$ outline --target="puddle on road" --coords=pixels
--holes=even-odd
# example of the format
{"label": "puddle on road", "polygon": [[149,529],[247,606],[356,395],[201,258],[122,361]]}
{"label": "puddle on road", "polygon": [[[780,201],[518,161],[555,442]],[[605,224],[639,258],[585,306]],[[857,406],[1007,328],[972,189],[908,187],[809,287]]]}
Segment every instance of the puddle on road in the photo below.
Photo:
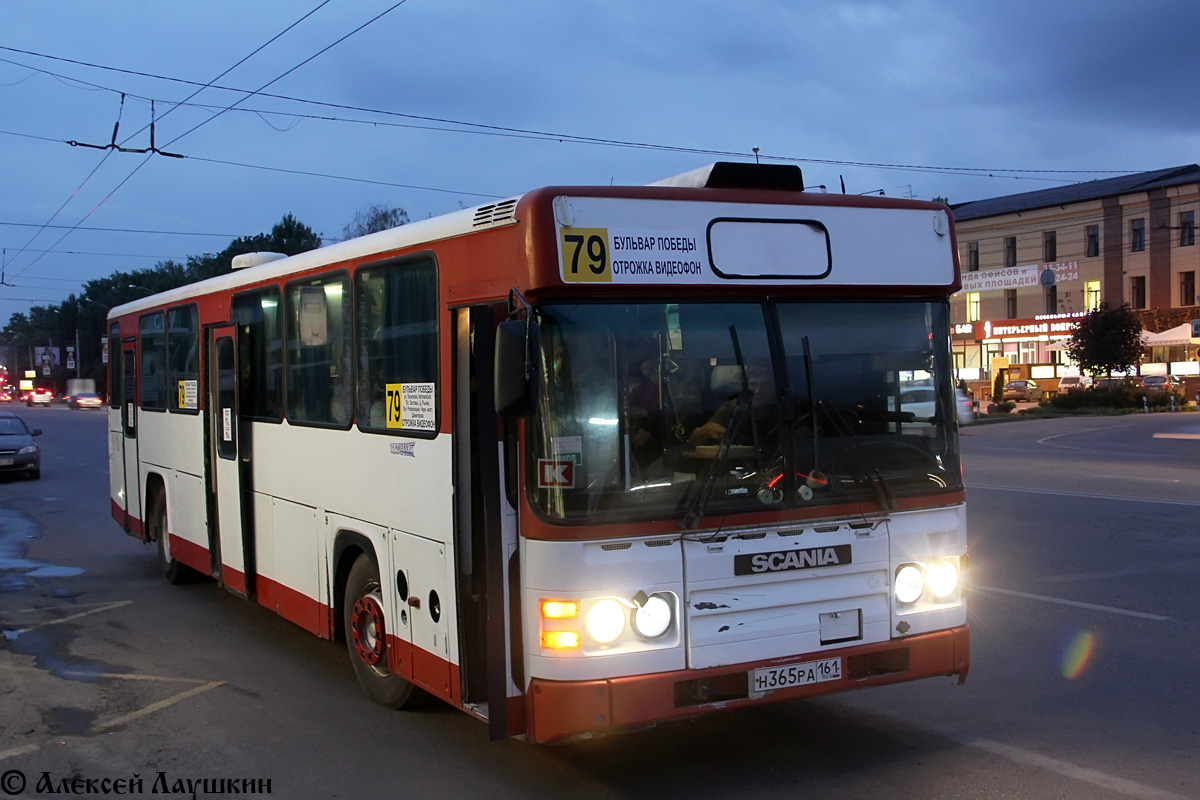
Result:
{"label": "puddle on road", "polygon": [[80,568],[60,566],[49,562],[25,558],[29,542],[40,537],[37,525],[29,518],[13,510],[0,508],[0,592],[15,592],[30,588],[29,578],[60,578],[80,576],[86,571]]}

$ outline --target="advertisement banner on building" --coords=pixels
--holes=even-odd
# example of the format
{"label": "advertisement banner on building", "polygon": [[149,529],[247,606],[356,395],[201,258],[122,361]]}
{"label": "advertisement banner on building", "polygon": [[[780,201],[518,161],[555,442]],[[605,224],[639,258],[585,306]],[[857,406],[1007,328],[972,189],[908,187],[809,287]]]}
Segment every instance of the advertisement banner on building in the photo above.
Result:
{"label": "advertisement banner on building", "polygon": [[1040,286],[1042,272],[1047,269],[1052,270],[1055,284],[1079,280],[1078,261],[1027,265],[962,273],[962,292],[970,293]]}

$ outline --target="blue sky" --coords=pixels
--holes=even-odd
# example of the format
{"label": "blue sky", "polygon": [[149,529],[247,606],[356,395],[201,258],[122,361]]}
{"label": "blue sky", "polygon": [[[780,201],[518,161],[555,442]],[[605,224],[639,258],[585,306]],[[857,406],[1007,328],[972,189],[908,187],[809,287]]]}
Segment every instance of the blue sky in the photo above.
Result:
{"label": "blue sky", "polygon": [[[224,72],[318,6],[321,0],[182,3],[64,1],[0,5],[0,201],[0,237],[8,286],[0,286],[0,326],[31,305],[60,302],[88,279],[222,249],[236,236],[265,232],[288,212],[333,241],[356,211],[374,202],[403,207],[416,220],[549,184],[643,184],[718,160],[762,158],[800,162],[808,184],[846,191],[966,201],[1200,161],[1200,105],[1194,101],[1200,5],[1192,2],[772,2],[768,0],[659,2],[409,0],[311,60],[302,63],[394,5],[395,0],[332,0],[215,83],[246,92],[208,88],[177,108],[199,87]],[[67,141],[106,145],[120,114],[119,142],[138,149],[149,146],[150,99],[155,100],[157,146],[184,159],[71,147]],[[256,96],[241,98],[295,68]]]}

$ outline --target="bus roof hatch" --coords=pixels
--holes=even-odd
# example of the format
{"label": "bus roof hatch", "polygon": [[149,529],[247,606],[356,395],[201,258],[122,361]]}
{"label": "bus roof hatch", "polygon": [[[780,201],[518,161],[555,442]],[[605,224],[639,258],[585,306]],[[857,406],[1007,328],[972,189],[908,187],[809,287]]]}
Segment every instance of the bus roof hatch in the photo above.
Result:
{"label": "bus roof hatch", "polygon": [[802,171],[798,165],[756,164],[729,162],[716,162],[692,171],[657,181],[649,185],[694,188],[719,188],[764,189],[800,192],[804,190]]}

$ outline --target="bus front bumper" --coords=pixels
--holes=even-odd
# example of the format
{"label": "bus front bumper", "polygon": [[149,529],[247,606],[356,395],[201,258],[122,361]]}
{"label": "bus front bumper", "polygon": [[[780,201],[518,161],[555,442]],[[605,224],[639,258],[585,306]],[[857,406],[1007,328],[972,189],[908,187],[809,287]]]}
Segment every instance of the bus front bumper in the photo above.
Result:
{"label": "bus front bumper", "polygon": [[[871,644],[770,661],[600,680],[563,682],[532,678],[528,692],[528,739],[540,743],[551,743],[712,712],[719,710],[822,695],[858,688],[903,682],[929,677],[952,675],[964,683],[969,669],[969,625],[952,629]],[[834,658],[842,658],[842,678],[758,693],[751,691],[750,676],[754,669]]]}

